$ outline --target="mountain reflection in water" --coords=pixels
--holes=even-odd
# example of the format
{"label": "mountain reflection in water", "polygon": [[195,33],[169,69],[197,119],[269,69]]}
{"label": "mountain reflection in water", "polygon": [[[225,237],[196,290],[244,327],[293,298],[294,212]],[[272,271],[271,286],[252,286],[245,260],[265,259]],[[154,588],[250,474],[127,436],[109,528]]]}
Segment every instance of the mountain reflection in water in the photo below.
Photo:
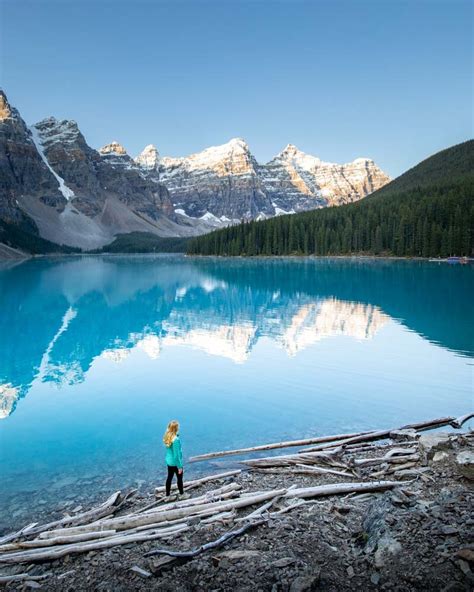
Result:
{"label": "mountain reflection in water", "polygon": [[157,359],[166,348],[181,346],[194,348],[213,356],[222,356],[238,364],[246,363],[259,340],[267,337],[291,357],[322,340],[344,335],[357,340],[369,340],[393,318],[430,341],[464,356],[472,356],[472,312],[468,296],[472,293],[474,273],[471,268],[442,266],[421,262],[358,260],[203,260],[174,257],[97,257],[33,260],[0,272],[0,418],[7,418],[36,382],[52,382],[59,386],[75,384],[84,380],[95,359],[100,357],[120,364],[135,349],[142,350],[150,359]]}

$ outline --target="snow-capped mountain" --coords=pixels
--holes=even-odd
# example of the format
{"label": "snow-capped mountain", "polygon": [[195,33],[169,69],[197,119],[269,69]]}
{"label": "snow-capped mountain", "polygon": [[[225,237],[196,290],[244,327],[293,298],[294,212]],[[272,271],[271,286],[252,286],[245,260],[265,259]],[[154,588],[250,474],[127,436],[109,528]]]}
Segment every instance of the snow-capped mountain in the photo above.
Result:
{"label": "snow-capped mountain", "polygon": [[389,179],[370,159],[359,159],[344,165],[326,163],[289,145],[266,165],[258,163],[244,140],[237,138],[186,157],[162,157],[156,147],[150,144],[133,160],[121,144],[114,140],[97,151],[89,146],[75,121],[47,118],[29,128],[0,90],[0,222],[19,226],[32,233],[56,243],[89,250],[111,243],[116,235],[134,232],[146,232],[165,237],[197,235],[241,220],[261,219],[278,215],[355,201],[384,185]]}
{"label": "snow-capped mountain", "polygon": [[155,176],[168,190],[176,213],[195,218],[213,220],[217,224],[224,224],[243,219],[260,219],[282,214],[353,202],[362,198],[387,183],[391,179],[369,158],[359,158],[348,164],[328,163],[305,153],[290,144],[267,164],[258,164],[244,139],[236,138],[223,145],[207,148],[201,152],[180,158],[160,157],[156,146],[148,145],[135,161],[144,171]]}
{"label": "snow-capped mountain", "polygon": [[213,217],[225,224],[242,219],[253,219],[263,212],[270,217],[274,213],[270,200],[263,190],[257,171],[259,165],[252,155],[246,142],[241,139],[234,139],[223,145],[209,148],[199,153],[183,158],[164,157],[159,162],[159,179],[167,188],[175,208],[194,218]]}
{"label": "snow-capped mountain", "polygon": [[271,196],[272,202],[278,205],[283,209],[290,207],[296,211],[321,207],[345,204],[359,200],[387,183],[391,179],[369,158],[359,158],[350,163],[340,164],[325,162],[316,157],[307,154],[301,151],[293,145],[289,144],[286,148],[267,164],[260,169],[265,192]]}

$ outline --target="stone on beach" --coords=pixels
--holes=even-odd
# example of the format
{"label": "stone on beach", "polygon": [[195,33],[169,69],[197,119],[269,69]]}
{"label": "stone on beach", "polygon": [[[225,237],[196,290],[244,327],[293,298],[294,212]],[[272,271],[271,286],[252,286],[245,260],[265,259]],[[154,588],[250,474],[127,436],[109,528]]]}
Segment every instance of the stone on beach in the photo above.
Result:
{"label": "stone on beach", "polygon": [[418,443],[421,454],[426,461],[432,460],[436,452],[448,450],[452,448],[452,444],[450,438],[450,434],[442,432],[438,433],[430,434],[422,434],[419,439]]}
{"label": "stone on beach", "polygon": [[460,473],[466,478],[470,480],[474,480],[474,452],[468,450],[458,453],[455,459],[456,465]]}

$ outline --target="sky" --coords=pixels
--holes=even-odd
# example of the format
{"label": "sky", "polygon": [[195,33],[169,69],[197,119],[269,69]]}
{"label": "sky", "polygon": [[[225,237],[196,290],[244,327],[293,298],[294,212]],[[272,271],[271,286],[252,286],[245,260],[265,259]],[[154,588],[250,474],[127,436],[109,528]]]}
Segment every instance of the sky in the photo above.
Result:
{"label": "sky", "polygon": [[47,116],[77,121],[89,144],[95,148],[117,139],[133,157],[149,143],[155,144],[162,155],[183,156],[237,137],[245,138],[258,161],[267,162],[290,142],[308,153],[332,162],[348,162],[358,157],[372,157],[390,176],[396,176],[431,154],[473,136],[473,95],[472,2],[461,0],[239,0],[134,0],[0,0],[0,84],[29,125]]}

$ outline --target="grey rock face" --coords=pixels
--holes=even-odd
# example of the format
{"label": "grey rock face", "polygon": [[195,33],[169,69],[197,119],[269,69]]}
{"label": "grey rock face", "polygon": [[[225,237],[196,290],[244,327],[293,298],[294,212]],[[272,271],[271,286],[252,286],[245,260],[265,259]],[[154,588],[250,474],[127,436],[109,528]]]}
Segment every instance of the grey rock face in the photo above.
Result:
{"label": "grey rock face", "polygon": [[24,200],[32,202],[40,201],[46,206],[56,208],[60,211],[65,207],[66,200],[59,190],[57,181],[42,159],[37,150],[30,131],[16,109],[11,107],[4,92],[0,90],[0,218],[5,221],[19,225],[26,229],[36,233],[37,229],[35,223],[25,212],[20,203]]}
{"label": "grey rock face", "polygon": [[183,210],[186,215],[196,218],[213,216],[224,223],[256,218],[261,213],[270,216],[275,213],[268,196],[265,193],[257,173],[258,165],[245,142],[240,139],[235,139],[222,146],[208,148],[202,152],[183,158],[164,158],[160,160],[159,169],[160,181],[167,187],[176,210]]}
{"label": "grey rock face", "polygon": [[124,148],[116,142],[108,145],[101,149],[100,153],[88,146],[76,123],[72,121],[59,121],[54,118],[48,118],[35,125],[45,154],[54,170],[61,176],[74,193],[74,206],[80,211],[88,216],[95,216],[103,212],[107,199],[115,198],[128,206],[134,211],[145,215],[156,221],[161,214],[173,214],[173,209],[166,190],[163,186],[144,176],[139,168],[127,154]]}

